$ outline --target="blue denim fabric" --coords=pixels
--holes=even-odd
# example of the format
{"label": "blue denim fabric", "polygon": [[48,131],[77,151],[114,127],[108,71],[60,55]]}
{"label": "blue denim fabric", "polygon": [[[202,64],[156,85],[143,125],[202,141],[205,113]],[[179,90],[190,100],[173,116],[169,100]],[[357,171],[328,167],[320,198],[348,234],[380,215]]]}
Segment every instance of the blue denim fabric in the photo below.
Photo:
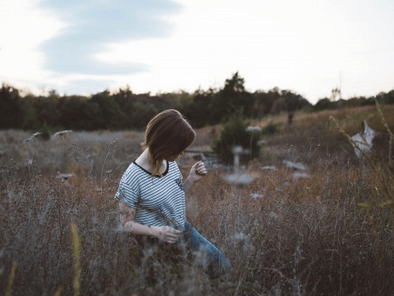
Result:
{"label": "blue denim fabric", "polygon": [[207,258],[201,262],[202,266],[207,269],[211,277],[218,277],[222,275],[230,272],[231,268],[231,263],[216,246],[202,236],[196,229],[191,227],[190,223],[186,221],[185,224],[184,239],[188,242],[190,242],[194,250],[198,252],[206,252]]}

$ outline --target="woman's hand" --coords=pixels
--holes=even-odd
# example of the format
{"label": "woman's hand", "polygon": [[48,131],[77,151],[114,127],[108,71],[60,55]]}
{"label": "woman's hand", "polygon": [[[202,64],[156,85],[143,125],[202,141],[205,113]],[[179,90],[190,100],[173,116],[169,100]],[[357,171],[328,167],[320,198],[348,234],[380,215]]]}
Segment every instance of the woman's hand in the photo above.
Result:
{"label": "woman's hand", "polygon": [[193,165],[190,171],[189,178],[194,182],[196,182],[202,179],[207,173],[207,171],[203,162],[201,161],[199,161]]}
{"label": "woman's hand", "polygon": [[158,226],[155,232],[155,236],[161,241],[173,244],[178,240],[182,232],[181,230],[177,230],[171,227],[167,226]]}
{"label": "woman's hand", "polygon": [[203,162],[201,160],[193,165],[190,171],[190,173],[183,185],[184,185],[184,189],[186,193],[193,187],[194,183],[202,179],[207,173],[207,171]]}

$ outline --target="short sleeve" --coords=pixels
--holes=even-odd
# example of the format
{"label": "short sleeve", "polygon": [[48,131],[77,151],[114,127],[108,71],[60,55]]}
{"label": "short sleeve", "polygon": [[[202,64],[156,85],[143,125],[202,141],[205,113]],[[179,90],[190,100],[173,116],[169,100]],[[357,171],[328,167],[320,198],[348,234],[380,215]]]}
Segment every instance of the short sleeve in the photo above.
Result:
{"label": "short sleeve", "polygon": [[174,162],[174,167],[180,179],[183,180],[183,176],[179,168],[178,164],[174,161],[173,164]]}
{"label": "short sleeve", "polygon": [[135,189],[127,185],[128,184],[121,183],[119,186],[117,193],[115,194],[115,198],[120,201],[122,201],[126,204],[131,207],[136,208],[139,199],[139,195]]}

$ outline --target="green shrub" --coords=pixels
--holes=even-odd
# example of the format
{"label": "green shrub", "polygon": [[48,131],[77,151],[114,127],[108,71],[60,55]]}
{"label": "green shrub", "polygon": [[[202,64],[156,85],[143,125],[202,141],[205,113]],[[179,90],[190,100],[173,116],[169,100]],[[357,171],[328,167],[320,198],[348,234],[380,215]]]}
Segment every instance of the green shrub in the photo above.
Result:
{"label": "green shrub", "polygon": [[271,122],[268,124],[262,129],[261,134],[264,135],[272,135],[278,132],[280,124],[281,123],[275,123]]}
{"label": "green shrub", "polygon": [[41,131],[40,138],[46,141],[50,139],[51,135],[49,128],[46,122],[47,121],[45,121],[41,128]]}
{"label": "green shrub", "polygon": [[258,157],[260,152],[259,145],[258,147],[257,143],[261,137],[261,132],[257,131],[250,132],[246,130],[248,123],[244,121],[240,115],[234,115],[228,119],[223,128],[219,136],[213,143],[212,148],[214,152],[219,156],[219,160],[227,164],[232,163],[233,159],[233,155],[232,150],[234,146],[241,146],[245,149],[250,149],[250,154],[241,156],[241,161],[244,162],[247,160]]}

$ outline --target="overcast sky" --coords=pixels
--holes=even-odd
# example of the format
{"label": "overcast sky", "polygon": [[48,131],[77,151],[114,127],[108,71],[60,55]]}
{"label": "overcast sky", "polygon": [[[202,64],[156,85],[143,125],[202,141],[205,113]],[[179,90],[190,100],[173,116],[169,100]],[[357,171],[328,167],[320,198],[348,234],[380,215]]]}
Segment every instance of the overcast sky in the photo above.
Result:
{"label": "overcast sky", "polygon": [[341,87],[343,98],[374,95],[394,89],[394,0],[328,0],[324,1],[314,0],[172,0],[0,0],[0,81],[37,93],[55,89],[61,94],[84,94],[95,93],[106,89],[115,90],[128,85],[134,93],[184,91],[193,92],[198,89],[218,88],[237,71],[245,80],[245,86],[248,91],[267,90],[277,87],[294,91],[314,103],[319,99],[330,95],[333,88]]}

